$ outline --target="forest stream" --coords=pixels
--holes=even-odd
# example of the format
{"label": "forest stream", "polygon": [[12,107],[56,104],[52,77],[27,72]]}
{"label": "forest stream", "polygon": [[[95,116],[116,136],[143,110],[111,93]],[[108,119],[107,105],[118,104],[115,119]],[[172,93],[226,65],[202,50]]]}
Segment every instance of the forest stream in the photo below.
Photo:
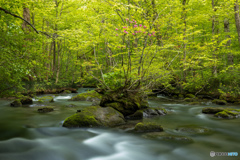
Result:
{"label": "forest stream", "polygon": [[[181,136],[186,136],[192,139],[193,143],[185,143],[181,141],[165,140],[158,138],[148,139],[141,134],[135,133],[130,133],[125,130],[116,128],[112,129],[104,128],[82,128],[70,129],[62,127],[63,120],[75,113],[77,109],[82,109],[91,105],[91,102],[83,101],[67,101],[76,94],[73,93],[69,94],[61,94],[54,97],[54,102],[50,104],[54,107],[54,111],[47,113],[38,113],[37,109],[44,105],[48,105],[48,103],[39,103],[36,101],[31,105],[15,108],[9,106],[11,101],[5,100],[0,100],[0,160],[202,160],[213,159],[210,155],[210,151],[221,152],[236,152],[240,153],[240,119],[233,119],[229,120],[219,119],[210,115],[203,114],[201,111],[203,107],[215,105],[208,103],[200,105],[191,105],[166,101],[162,98],[154,100],[149,100],[150,107],[155,107],[162,106],[169,112],[167,115],[150,118],[144,118],[143,121],[153,121],[161,124],[166,134]],[[193,134],[179,131],[175,129],[185,125],[191,125],[208,128],[212,132],[209,134]],[[233,160],[240,157],[213,157],[216,159],[222,160],[229,159]],[[73,108],[68,108],[64,106],[75,103],[78,107]],[[85,92],[87,88],[79,89],[79,92]],[[240,106],[228,106],[232,108],[240,109]]]}

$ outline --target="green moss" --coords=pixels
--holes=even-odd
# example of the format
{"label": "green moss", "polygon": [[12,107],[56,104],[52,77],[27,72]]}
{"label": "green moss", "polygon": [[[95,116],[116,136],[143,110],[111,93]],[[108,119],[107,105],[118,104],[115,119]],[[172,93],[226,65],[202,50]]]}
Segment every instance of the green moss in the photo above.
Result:
{"label": "green moss", "polygon": [[226,105],[227,103],[225,100],[215,99],[211,102],[219,105]]}
{"label": "green moss", "polygon": [[192,94],[186,94],[186,97],[189,98],[194,98],[196,97]]}
{"label": "green moss", "polygon": [[188,102],[192,102],[195,101],[191,98],[185,98],[184,101]]}
{"label": "green moss", "polygon": [[134,129],[136,132],[158,132],[163,131],[163,129],[161,125],[154,123],[149,123],[151,122],[145,123],[139,122],[141,123],[137,123]]}
{"label": "green moss", "polygon": [[127,119],[136,120],[143,119],[143,111],[141,110],[139,110],[137,111],[133,114],[129,116],[127,116]]}
{"label": "green moss", "polygon": [[64,122],[63,126],[66,127],[93,127],[102,126],[111,127],[119,125],[125,123],[123,115],[121,113],[110,107],[91,106],[67,118]]}
{"label": "green moss", "polygon": [[75,127],[91,127],[100,126],[99,122],[94,118],[95,117],[91,115],[87,115],[86,113],[79,112],[81,113],[77,113],[69,117],[64,121],[63,126],[66,127],[70,127],[68,128]]}
{"label": "green moss", "polygon": [[230,119],[235,118],[237,118],[240,114],[239,110],[231,109],[227,109],[225,110],[224,110],[215,114],[215,117],[222,118]]}
{"label": "green moss", "polygon": [[54,102],[54,98],[51,96],[46,96],[38,98],[38,102],[42,103],[45,102]]}
{"label": "green moss", "polygon": [[102,98],[102,94],[101,96],[100,94],[93,90],[91,91],[89,91],[85,93],[81,93],[71,98],[71,100],[76,101],[84,101],[88,99],[86,98],[96,98],[101,99]]}
{"label": "green moss", "polygon": [[209,114],[215,114],[224,110],[224,108],[214,107],[207,107],[202,109],[202,113]]}
{"label": "green moss", "polygon": [[63,90],[65,91],[63,92],[68,94],[72,92],[69,90]]}

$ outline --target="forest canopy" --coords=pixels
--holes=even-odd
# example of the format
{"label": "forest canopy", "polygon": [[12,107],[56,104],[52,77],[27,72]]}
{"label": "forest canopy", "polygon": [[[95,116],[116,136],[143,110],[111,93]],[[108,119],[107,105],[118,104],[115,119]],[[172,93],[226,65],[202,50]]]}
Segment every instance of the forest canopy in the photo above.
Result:
{"label": "forest canopy", "polygon": [[69,86],[88,86],[97,87],[107,90],[116,90],[120,89],[133,90],[164,89],[171,91],[187,92],[196,94],[203,91],[214,92],[236,96],[240,96],[240,63],[240,31],[239,0],[233,0],[148,0],[55,0],[0,0],[0,88],[0,96],[13,95],[19,92],[26,92],[30,90],[36,90]]}

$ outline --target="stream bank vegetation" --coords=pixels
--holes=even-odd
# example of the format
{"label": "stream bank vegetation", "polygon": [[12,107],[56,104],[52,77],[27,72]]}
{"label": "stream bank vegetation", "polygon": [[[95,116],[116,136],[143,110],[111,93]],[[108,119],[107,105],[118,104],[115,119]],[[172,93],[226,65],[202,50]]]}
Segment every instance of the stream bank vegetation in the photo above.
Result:
{"label": "stream bank vegetation", "polygon": [[239,56],[240,42],[239,0],[214,0],[210,1],[198,0],[172,0],[168,1],[152,0],[148,1],[138,0],[104,0],[81,1],[73,0],[46,0],[42,1],[22,0],[14,1],[0,0],[0,22],[1,26],[0,33],[0,97],[15,96],[21,93],[42,93],[46,90],[51,90],[68,87],[75,88],[81,86],[98,88],[97,92],[103,96],[101,103],[104,106],[114,106],[119,108],[127,101],[134,110],[146,107],[145,91],[158,93],[178,98],[188,98],[188,93],[202,98],[221,99],[230,102],[238,102],[240,94]]}

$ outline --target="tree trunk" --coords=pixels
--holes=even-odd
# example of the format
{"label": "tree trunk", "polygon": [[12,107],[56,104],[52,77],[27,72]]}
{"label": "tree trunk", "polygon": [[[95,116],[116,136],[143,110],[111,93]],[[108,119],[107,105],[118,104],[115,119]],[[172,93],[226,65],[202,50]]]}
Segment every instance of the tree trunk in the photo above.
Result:
{"label": "tree trunk", "polygon": [[[212,23],[212,32],[213,40],[213,44],[216,44],[214,49],[214,46],[213,48],[213,52],[212,50],[213,54],[214,64],[212,72],[215,77],[217,76],[217,67],[216,60],[217,62],[217,57],[215,52],[217,51],[217,45],[215,41],[216,41],[215,36],[216,35],[217,35],[219,31],[218,26],[218,21],[216,16],[214,15],[213,14]],[[215,3],[215,2],[216,1],[212,0],[212,8],[214,11],[215,13],[217,9],[216,10]]]}
{"label": "tree trunk", "polygon": [[187,45],[185,41],[186,41],[186,29],[187,25],[186,18],[186,0],[183,0],[183,4],[182,2],[183,8],[183,12],[182,10],[183,14],[182,12],[183,16],[182,17],[184,25],[183,32],[183,61],[184,59],[183,64],[183,81],[185,81],[186,77],[186,73],[187,75],[186,70],[185,64],[186,62],[186,45]]}
{"label": "tree trunk", "polygon": [[60,43],[62,42],[58,42],[57,44],[58,48],[57,46],[58,50],[58,56],[57,61],[58,61],[56,73],[56,82],[55,83],[57,84],[59,79],[60,65],[60,54],[61,48],[61,44]]}
{"label": "tree trunk", "polygon": [[230,49],[231,39],[230,40],[231,36],[229,35],[230,31],[229,24],[229,20],[226,18],[225,17],[224,24],[224,31],[225,31],[227,35],[226,36],[227,39],[229,39],[227,42],[226,46],[227,48],[227,53],[228,61],[228,65],[233,65],[233,56],[231,52],[230,53]]}
{"label": "tree trunk", "polygon": [[[23,10],[23,18],[29,22],[31,22],[31,19],[30,12],[29,8],[24,7]],[[27,24],[24,20],[22,24],[22,28],[25,32],[26,31],[30,32],[31,30],[31,29],[28,24],[28,22]]]}
{"label": "tree trunk", "polygon": [[239,45],[240,47],[240,22],[239,11],[239,7],[238,0],[236,0],[234,7],[235,14],[235,18],[236,28],[238,33],[238,37]]}

